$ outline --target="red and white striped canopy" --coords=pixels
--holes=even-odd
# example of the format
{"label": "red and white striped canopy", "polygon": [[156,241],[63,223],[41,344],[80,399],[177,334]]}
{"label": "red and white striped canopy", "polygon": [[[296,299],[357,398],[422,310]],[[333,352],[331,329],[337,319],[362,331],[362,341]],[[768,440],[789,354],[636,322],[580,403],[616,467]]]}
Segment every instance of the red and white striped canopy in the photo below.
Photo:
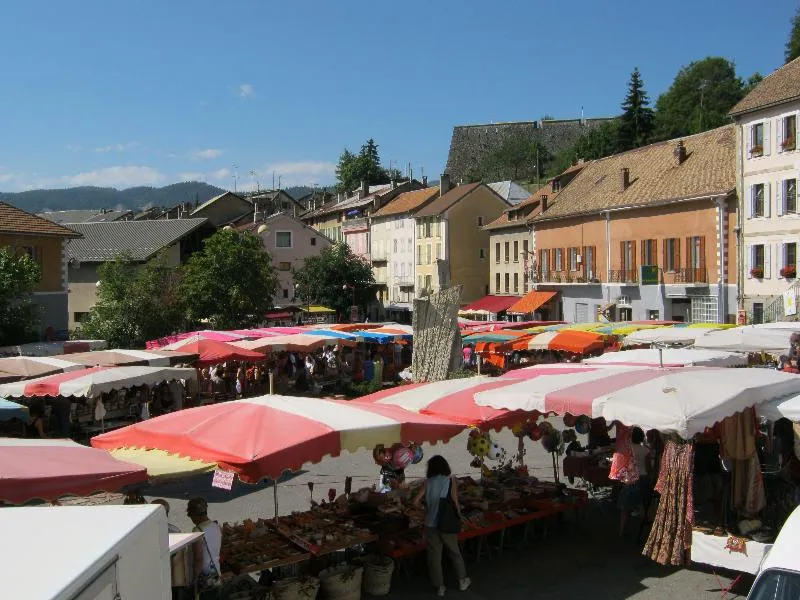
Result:
{"label": "red and white striped canopy", "polygon": [[0,385],[0,397],[45,397],[68,396],[92,398],[114,390],[146,385],[155,385],[164,381],[196,379],[196,369],[180,368],[133,366],[121,367],[97,367],[57,374],[39,378]]}
{"label": "red and white striped canopy", "polygon": [[285,470],[299,470],[304,463],[315,463],[327,456],[338,456],[341,452],[397,443],[446,441],[463,430],[463,426],[441,419],[415,414],[393,407],[323,399],[271,395],[211,405],[174,412],[95,437],[91,440],[92,446],[112,451],[123,448],[146,448],[216,464],[223,469],[237,472],[241,480],[255,482],[265,477],[278,478]]}
{"label": "red and white striped canopy", "polygon": [[98,491],[115,492],[128,485],[147,482],[147,473],[143,467],[115,459],[106,452],[81,445],[69,440],[47,440],[0,438],[0,500],[18,504],[34,499],[50,501],[66,495],[88,495]]}
{"label": "red and white striped canopy", "polygon": [[261,352],[278,352],[282,351],[295,352],[306,352],[329,346],[356,346],[356,339],[348,339],[324,335],[318,335],[307,333],[301,334],[294,334],[266,337],[255,340],[243,340],[231,343],[230,345],[246,350]]}
{"label": "red and white striped canopy", "polygon": [[198,355],[192,352],[166,351],[147,351],[131,349],[110,349],[70,354],[60,356],[65,360],[70,360],[85,366],[131,366],[135,365],[150,366],[169,366],[183,363],[190,364],[198,360]]}
{"label": "red and white striped canopy", "polygon": [[[146,342],[146,349],[151,350],[162,349],[188,338],[200,338],[215,341],[226,342],[244,339],[249,336],[230,331],[200,330],[198,331],[180,333],[153,340]],[[165,348],[168,349],[178,349],[176,348]]]}
{"label": "red and white striped canopy", "polygon": [[[778,397],[800,393],[800,377],[768,369],[734,369],[703,367],[659,368],[645,367],[550,365],[517,370],[507,374],[517,378],[528,377],[504,388],[476,393],[476,404],[498,409],[603,417],[609,421],[617,420],[627,425],[638,425],[644,428],[676,432],[686,439],[721,420],[744,409]],[[560,368],[564,369],[563,374],[552,374]],[[539,376],[542,371],[549,371],[548,376]]]}

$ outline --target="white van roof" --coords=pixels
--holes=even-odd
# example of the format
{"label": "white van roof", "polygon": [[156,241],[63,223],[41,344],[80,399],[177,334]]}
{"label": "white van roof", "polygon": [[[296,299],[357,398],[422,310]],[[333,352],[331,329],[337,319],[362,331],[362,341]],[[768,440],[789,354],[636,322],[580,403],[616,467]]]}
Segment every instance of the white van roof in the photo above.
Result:
{"label": "white van roof", "polygon": [[775,541],[761,565],[760,572],[769,569],[782,569],[791,571],[800,572],[800,556],[796,550],[800,544],[800,507],[797,507],[791,514],[782,527]]}

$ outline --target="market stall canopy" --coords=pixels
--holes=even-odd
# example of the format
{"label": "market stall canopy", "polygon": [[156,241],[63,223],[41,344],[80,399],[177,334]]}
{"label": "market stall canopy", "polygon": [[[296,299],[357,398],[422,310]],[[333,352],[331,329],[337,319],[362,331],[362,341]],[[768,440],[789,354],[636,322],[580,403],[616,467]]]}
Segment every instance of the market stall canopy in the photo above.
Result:
{"label": "market stall canopy", "polygon": [[120,367],[95,367],[28,380],[0,385],[0,397],[54,397],[58,396],[94,398],[110,391],[146,385],[155,385],[165,381],[176,380],[189,380],[196,379],[196,370],[188,368],[129,366]]}
{"label": "market stall canopy", "polygon": [[313,398],[270,395],[182,410],[145,421],[92,438],[92,446],[112,451],[123,448],[153,449],[209,463],[216,463],[221,469],[235,471],[243,481],[256,482],[265,477],[276,478],[290,470],[299,470],[304,463],[316,463],[328,456],[338,456],[344,451],[352,452],[382,444],[388,446],[397,443],[446,441],[464,429],[462,425],[424,415],[416,415],[395,407]]}
{"label": "market stall canopy", "polygon": [[800,423],[800,395],[794,395],[783,398],[776,399],[763,404],[758,409],[758,414],[769,419],[774,421],[784,417],[795,423]]}
{"label": "market stall canopy", "polygon": [[249,351],[262,352],[278,352],[282,351],[293,352],[307,352],[328,346],[340,345],[345,346],[355,346],[357,342],[351,339],[337,338],[306,333],[295,334],[262,338],[257,340],[244,340],[230,344]]}
{"label": "market stall canopy", "polygon": [[[257,339],[259,338],[277,335],[282,335],[283,333],[275,331],[271,328],[255,328],[251,329],[232,330],[225,333],[232,333],[242,337],[238,339]],[[237,340],[228,340],[231,341],[239,341]]]}
{"label": "market stall canopy", "polygon": [[793,330],[773,328],[762,328],[751,325],[716,331],[711,331],[695,340],[694,346],[700,348],[735,351],[740,352],[763,352],[777,354],[783,354],[788,352],[790,345],[790,340]]}
{"label": "market stall canopy", "polygon": [[134,366],[138,365],[147,366],[171,366],[179,364],[191,364],[198,360],[198,355],[192,352],[172,351],[159,351],[155,350],[147,351],[128,349],[112,349],[65,355],[59,358],[69,359],[84,366]]}
{"label": "market stall canopy", "polygon": [[525,331],[507,330],[486,332],[480,332],[467,335],[462,338],[462,344],[473,343],[471,344],[484,343],[491,343],[498,344],[512,341],[517,339],[526,338],[531,335]]}
{"label": "market stall canopy", "polygon": [[400,328],[399,326],[392,325],[388,326],[385,326],[369,330],[370,334],[378,334],[388,336],[395,341],[411,341],[413,338],[413,332],[410,327],[406,328]]}
{"label": "market stall canopy", "polygon": [[[770,369],[728,369],[705,367],[660,368],[607,366],[595,367],[585,365],[582,372],[568,371],[543,377],[534,376],[544,367],[537,366],[513,371],[514,377],[530,376],[530,378],[500,389],[477,393],[475,403],[493,408],[603,417],[609,422],[617,420],[626,425],[674,432],[687,439],[725,418],[752,406],[792,394],[800,394],[800,377]],[[555,372],[560,365],[547,365],[547,369]]]}
{"label": "market stall canopy", "polygon": [[576,354],[584,354],[589,352],[602,350],[605,346],[606,336],[595,332],[565,329],[560,329],[526,336],[502,346],[501,351],[549,350],[570,352]]}
{"label": "market stall canopy", "polygon": [[199,330],[199,331],[180,333],[153,340],[146,342],[146,349],[150,350],[163,349],[170,350],[179,348],[174,346],[185,339],[196,338],[224,342],[234,341],[242,339],[246,337],[237,333],[227,331]]}
{"label": "market stall canopy", "polygon": [[107,348],[107,342],[104,340],[71,340],[67,341],[55,341],[33,342],[25,344],[0,347],[0,356],[22,356],[35,357],[52,356],[77,352],[99,350]]}
{"label": "market stall canopy", "polygon": [[531,314],[548,302],[557,295],[557,292],[551,291],[538,291],[534,290],[529,292],[518,301],[511,305],[507,310],[508,313],[519,314]]}
{"label": "market stall canopy", "polygon": [[194,337],[182,340],[162,349],[166,350],[175,350],[185,353],[189,352],[198,355],[199,359],[195,362],[195,366],[202,366],[220,363],[228,361],[253,362],[259,361],[264,359],[263,355],[235,344]]}
{"label": "market stall canopy", "polygon": [[507,310],[512,305],[521,299],[519,296],[504,296],[488,295],[464,307],[459,311],[458,315],[473,314],[496,314]]}
{"label": "market stall canopy", "polygon": [[622,342],[622,346],[633,346],[653,344],[665,344],[688,345],[692,344],[699,338],[710,332],[718,330],[718,327],[695,328],[691,327],[677,327],[665,327],[653,329],[638,330],[627,335]]}
{"label": "market stall canopy", "polygon": [[30,415],[28,407],[2,398],[0,398],[0,421],[8,421],[13,419],[17,419],[27,423],[30,421]]}
{"label": "market stall canopy", "polygon": [[4,381],[33,378],[58,373],[85,369],[86,365],[79,362],[58,357],[34,357],[14,356],[16,357],[0,358],[0,381]]}
{"label": "market stall canopy", "polygon": [[348,332],[319,328],[321,329],[309,329],[302,332],[302,335],[313,335],[321,337],[327,337],[335,340],[338,339],[350,340],[354,342],[359,342],[359,336]]}
{"label": "market stall canopy", "polygon": [[300,307],[303,312],[307,312],[313,314],[332,314],[336,312],[335,310],[324,306],[318,305],[311,305],[307,307]]}
{"label": "market stall canopy", "polygon": [[711,366],[720,367],[732,367],[747,366],[748,362],[746,355],[731,352],[688,348],[666,348],[662,350],[654,348],[645,348],[606,353],[600,356],[585,359],[581,362],[590,365],[615,365],[628,366],[636,365],[656,367]]}
{"label": "market stall canopy", "polygon": [[52,501],[66,495],[87,495],[97,492],[115,492],[126,486],[147,482],[147,473],[143,467],[118,460],[106,452],[78,444],[70,440],[0,438],[0,501],[21,504],[34,499]]}

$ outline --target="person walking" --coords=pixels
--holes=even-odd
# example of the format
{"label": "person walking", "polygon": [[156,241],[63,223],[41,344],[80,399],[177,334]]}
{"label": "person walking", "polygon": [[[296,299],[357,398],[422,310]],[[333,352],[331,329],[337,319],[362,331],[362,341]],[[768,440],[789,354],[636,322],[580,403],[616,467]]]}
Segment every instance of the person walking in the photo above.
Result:
{"label": "person walking", "polygon": [[440,509],[445,501],[451,504],[459,520],[463,520],[460,509],[458,498],[457,483],[445,458],[440,455],[435,455],[428,460],[425,484],[413,501],[418,507],[424,498],[426,504],[425,535],[427,546],[427,559],[430,578],[440,597],[446,594],[442,569],[442,552],[446,549],[458,577],[460,590],[465,591],[471,586],[471,580],[467,575],[465,566],[458,542],[458,533],[443,530],[442,516],[444,511]]}

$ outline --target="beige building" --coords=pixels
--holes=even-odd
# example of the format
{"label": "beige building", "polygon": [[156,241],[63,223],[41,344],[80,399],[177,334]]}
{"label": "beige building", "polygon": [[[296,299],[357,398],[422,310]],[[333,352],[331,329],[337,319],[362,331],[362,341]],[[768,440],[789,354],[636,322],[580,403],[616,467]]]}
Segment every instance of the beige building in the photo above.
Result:
{"label": "beige building", "polygon": [[205,218],[186,219],[121,221],[102,223],[76,223],[67,225],[84,237],[68,241],[66,249],[68,264],[69,295],[68,304],[70,329],[74,329],[97,302],[97,284],[100,280],[99,266],[125,253],[135,262],[143,263],[162,251],[166,251],[168,266],[181,265],[191,253],[200,248],[203,237],[214,230]]}
{"label": "beige building", "polygon": [[417,296],[438,291],[453,285],[463,285],[462,303],[469,303],[488,294],[489,262],[489,232],[483,227],[499,217],[508,206],[507,202],[485,184],[470,184],[451,187],[449,177],[443,174],[440,183],[440,196],[415,213],[416,229],[416,241],[415,272]]}
{"label": "beige building", "polygon": [[783,316],[783,293],[791,288],[797,296],[796,276],[800,260],[800,209],[798,205],[797,186],[800,175],[800,152],[796,138],[800,106],[800,59],[795,59],[769,75],[730,111],[736,122],[737,130],[736,171],[740,202],[740,223],[742,239],[739,260],[740,301],[739,308],[744,310],[749,322],[775,321]]}

